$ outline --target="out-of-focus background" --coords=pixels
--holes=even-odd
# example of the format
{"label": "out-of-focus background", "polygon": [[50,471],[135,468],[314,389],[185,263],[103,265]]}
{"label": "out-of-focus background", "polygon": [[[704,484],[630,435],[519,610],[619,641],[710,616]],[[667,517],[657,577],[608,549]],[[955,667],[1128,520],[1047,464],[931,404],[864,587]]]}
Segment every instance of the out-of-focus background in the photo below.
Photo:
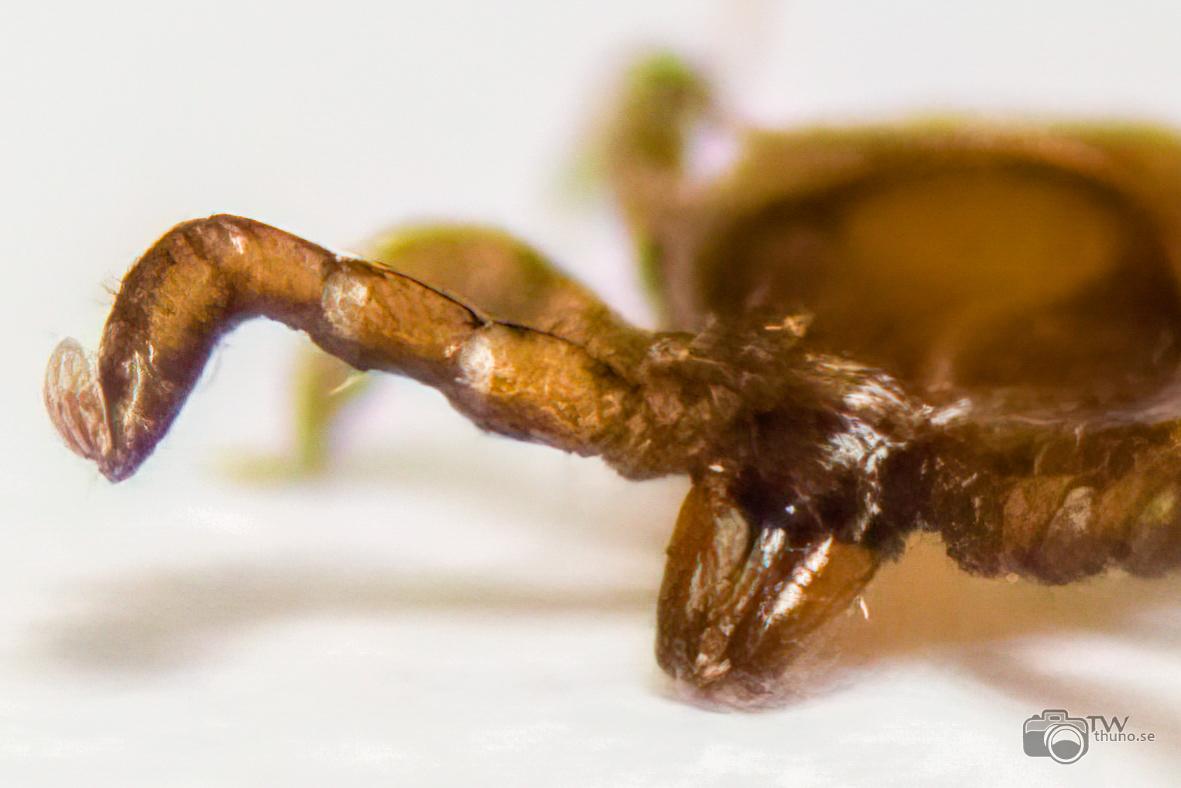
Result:
{"label": "out-of-focus background", "polygon": [[[499,784],[526,785],[1166,784],[1181,769],[1181,583],[1104,580],[1063,590],[977,580],[957,572],[934,545],[920,545],[878,579],[837,687],[805,702],[758,714],[708,712],[676,700],[652,661],[654,605],[665,543],[686,482],[624,483],[596,462],[482,435],[453,414],[440,397],[402,380],[383,380],[346,423],[332,473],[306,484],[249,485],[227,469],[244,456],[282,452],[291,438],[288,377],[302,338],[274,325],[251,324],[229,338],[164,445],[134,480],[112,487],[60,445],[40,404],[43,365],[54,344],[68,334],[94,348],[119,275],[152,240],[181,218],[237,212],[346,250],[390,223],[435,217],[499,224],[539,245],[630,317],[648,322],[625,237],[605,201],[570,189],[581,138],[629,55],[653,43],[682,51],[711,70],[733,110],[765,125],[889,118],[934,111],[1133,117],[1181,125],[1181,7],[1172,2],[702,2],[198,2],[116,1],[87,5],[46,0],[7,5],[0,28],[0,242],[4,264],[0,469],[0,786]],[[1071,767],[1022,755],[1022,722],[1045,708],[1130,717],[1129,729],[1156,732],[1155,743],[1098,743]]]}

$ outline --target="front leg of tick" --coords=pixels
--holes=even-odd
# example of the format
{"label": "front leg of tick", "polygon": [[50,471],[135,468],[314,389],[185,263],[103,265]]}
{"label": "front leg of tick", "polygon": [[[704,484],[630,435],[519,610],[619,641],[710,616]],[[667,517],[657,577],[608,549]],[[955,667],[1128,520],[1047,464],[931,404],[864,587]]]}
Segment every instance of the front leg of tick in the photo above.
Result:
{"label": "front leg of tick", "polygon": [[649,450],[637,459],[636,445],[667,446],[646,436],[651,402],[635,367],[650,341],[648,334],[625,325],[585,291],[562,291],[562,322],[531,327],[497,319],[462,300],[389,267],[333,253],[281,230],[240,217],[219,216],[179,224],[155,243],[124,277],[96,358],[89,357],[73,339],[62,342],[49,361],[44,391],[48,412],[67,444],[114,482],[130,476],[147,457],[175,419],[219,338],[246,319],[265,316],[306,332],[320,347],[358,369],[378,369],[411,377],[442,390],[459,410],[483,428],[585,454],[603,454],[639,475],[678,471],[684,464],[674,451]]}

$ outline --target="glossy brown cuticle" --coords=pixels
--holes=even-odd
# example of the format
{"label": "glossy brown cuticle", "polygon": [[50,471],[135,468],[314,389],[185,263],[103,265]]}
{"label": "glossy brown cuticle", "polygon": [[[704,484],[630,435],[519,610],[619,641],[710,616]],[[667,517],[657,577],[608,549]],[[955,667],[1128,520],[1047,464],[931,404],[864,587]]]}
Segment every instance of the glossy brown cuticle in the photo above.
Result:
{"label": "glossy brown cuticle", "polygon": [[54,351],[45,382],[46,406],[66,442],[115,482],[132,474],[167,432],[219,338],[244,320],[260,316],[284,322],[351,367],[407,375],[443,391],[456,409],[486,430],[603,459],[629,479],[686,473],[694,483],[677,519],[659,603],[657,657],[663,669],[694,691],[720,700],[746,702],[767,697],[834,618],[856,600],[883,561],[901,558],[906,535],[919,529],[940,533],[951,556],[968,572],[1065,583],[1114,568],[1152,577],[1181,564],[1181,342],[1181,145],[1152,130],[928,126],[751,134],[734,169],[708,185],[682,177],[685,133],[710,105],[705,84],[689,70],[665,58],[638,71],[608,136],[609,175],[667,321],[661,332],[633,328],[529,247],[498,231],[448,225],[402,232],[375,245],[371,259],[344,257],[276,228],[236,216],[216,216],[177,225],[147,250],[124,279],[94,360],[70,340]]}

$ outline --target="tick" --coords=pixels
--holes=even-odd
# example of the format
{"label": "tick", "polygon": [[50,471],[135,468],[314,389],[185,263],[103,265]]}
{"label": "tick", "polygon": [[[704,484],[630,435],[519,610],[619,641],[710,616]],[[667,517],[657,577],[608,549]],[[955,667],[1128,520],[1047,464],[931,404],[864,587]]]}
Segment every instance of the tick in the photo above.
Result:
{"label": "tick", "polygon": [[1065,583],[1113,568],[1140,575],[1159,575],[1181,563],[1181,406],[1178,395],[1181,247],[1181,143],[1157,129],[1087,126],[1001,128],[948,124],[744,133],[730,169],[705,177],[688,142],[714,105],[702,79],[672,58],[657,58],[636,70],[610,128],[606,171],[666,326],[654,332],[632,327],[526,244],[498,231],[464,226],[417,227],[380,243],[367,260],[337,254],[274,227],[227,215],[181,223],[153,244],[124,277],[95,358],[67,339],[52,353],[44,389],[49,414],[68,445],[114,482],[132,475],[172,424],[220,336],[259,315],[283,322],[353,368],[406,375],[441,390],[456,409],[485,430],[603,459],[628,479],[687,473],[693,482],[672,534],[658,609],[657,659],[667,673],[703,696],[728,701],[762,700],[835,619],[855,602],[882,562],[902,558],[905,538],[917,529],[940,533],[952,558],[969,573]]}

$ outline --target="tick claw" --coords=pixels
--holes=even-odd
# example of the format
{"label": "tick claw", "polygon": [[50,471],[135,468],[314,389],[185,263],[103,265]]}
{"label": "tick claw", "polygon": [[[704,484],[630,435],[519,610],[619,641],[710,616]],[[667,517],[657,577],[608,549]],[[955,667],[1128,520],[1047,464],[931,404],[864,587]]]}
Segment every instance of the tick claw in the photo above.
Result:
{"label": "tick claw", "polygon": [[43,393],[46,406],[55,427],[68,447],[77,454],[98,464],[100,471],[113,480],[118,476],[110,464],[112,441],[103,394],[98,379],[95,361],[74,339],[65,339],[55,348],[48,363]]}

